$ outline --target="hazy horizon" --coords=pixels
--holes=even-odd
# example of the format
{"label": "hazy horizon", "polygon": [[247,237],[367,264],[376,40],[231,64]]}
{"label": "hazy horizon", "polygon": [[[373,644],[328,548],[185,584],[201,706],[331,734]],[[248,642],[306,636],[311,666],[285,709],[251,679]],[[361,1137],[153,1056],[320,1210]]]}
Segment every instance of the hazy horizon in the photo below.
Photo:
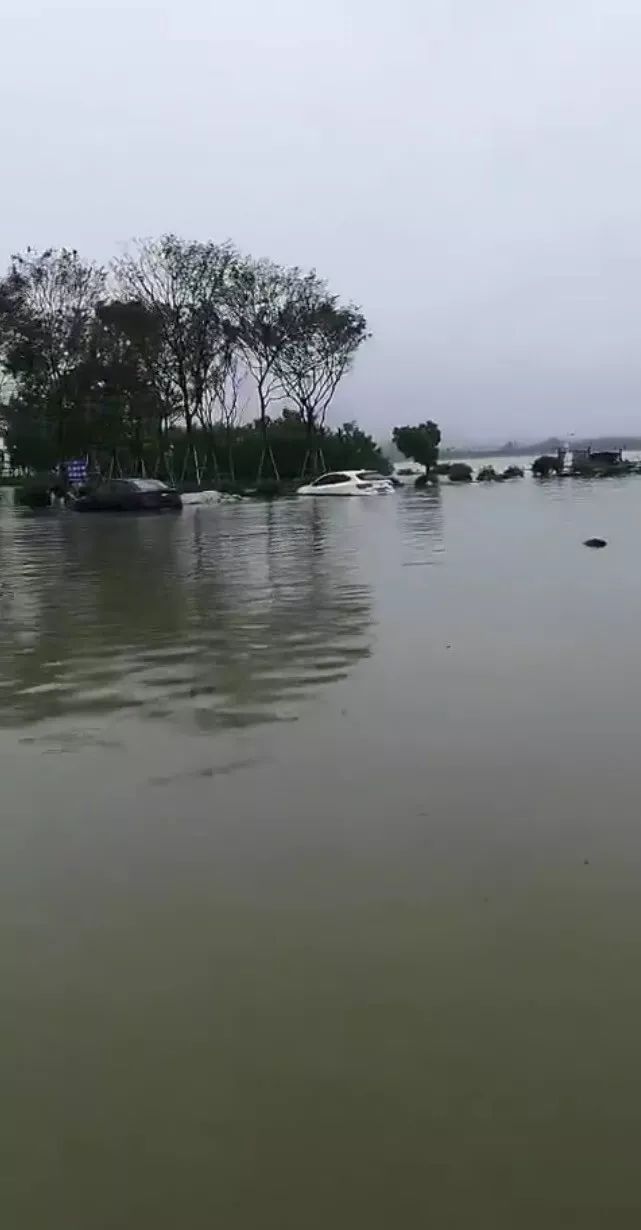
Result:
{"label": "hazy horizon", "polygon": [[354,416],[380,437],[395,423],[433,416],[450,442],[641,431],[641,367],[638,356],[641,177],[637,130],[641,101],[641,9],[608,0],[542,0],[534,7],[515,6],[504,0],[403,0],[391,9],[376,0],[332,0],[310,13],[291,0],[268,6],[245,0],[221,12],[197,0],[161,7],[144,1],[132,9],[119,0],[47,10],[29,0],[9,4],[4,16],[6,47],[0,93],[6,117],[0,264],[24,246],[73,245],[85,255],[104,262],[131,237],[173,231],[192,238],[233,239],[241,249],[285,263],[316,267],[342,297],[361,303],[374,333],[332,412],[334,420]]}

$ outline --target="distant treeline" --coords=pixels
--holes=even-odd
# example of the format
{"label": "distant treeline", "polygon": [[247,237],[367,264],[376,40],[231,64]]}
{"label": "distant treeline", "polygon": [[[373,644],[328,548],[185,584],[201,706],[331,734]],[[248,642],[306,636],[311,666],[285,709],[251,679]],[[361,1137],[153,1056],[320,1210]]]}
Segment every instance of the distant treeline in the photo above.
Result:
{"label": "distant treeline", "polygon": [[572,449],[584,449],[591,448],[595,451],[641,450],[641,437],[619,436],[601,436],[584,438],[572,437],[571,440],[552,437],[536,442],[509,442],[499,447],[446,448],[442,452],[449,458],[476,458],[506,456],[534,456],[555,454],[559,448],[568,446]]}
{"label": "distant treeline", "polygon": [[341,302],[317,274],[242,255],[230,244],[190,242],[172,235],[139,243],[105,269],[81,258],[75,250],[27,251],[13,257],[7,275],[0,282],[0,419],[12,465],[42,470],[83,454],[98,468],[112,465],[125,472],[172,473],[179,479],[217,470],[254,478],[270,471],[277,478],[316,469],[331,458],[334,465],[374,465],[381,456],[374,442],[351,423],[333,432],[326,427],[326,415],[338,386],[368,335],[366,318],[355,304]]}

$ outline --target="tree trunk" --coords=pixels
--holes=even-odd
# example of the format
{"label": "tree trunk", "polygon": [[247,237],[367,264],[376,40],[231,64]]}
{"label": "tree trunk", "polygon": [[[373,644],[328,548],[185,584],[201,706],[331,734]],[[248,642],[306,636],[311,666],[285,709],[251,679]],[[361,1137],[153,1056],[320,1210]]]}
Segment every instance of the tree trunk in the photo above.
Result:
{"label": "tree trunk", "polygon": [[277,482],[280,482],[280,476],[274,454],[270,444],[268,450],[272,465],[273,471]]}
{"label": "tree trunk", "polygon": [[135,421],[134,439],[135,457],[136,469],[140,471],[141,475],[145,477],[142,437],[141,421],[138,417]]}
{"label": "tree trunk", "polygon": [[201,475],[198,454],[195,445],[192,445],[192,453],[194,464],[195,476],[199,489],[201,485]]}
{"label": "tree trunk", "polygon": [[318,476],[321,471],[319,463],[321,454],[318,444],[316,432],[316,419],[314,410],[309,407],[305,409],[305,418],[308,441],[308,455],[311,460],[311,471],[314,478]]}
{"label": "tree trunk", "polygon": [[268,448],[267,413],[266,415],[267,406],[265,400],[262,381],[258,381],[257,388],[260,411],[261,434],[263,445],[257,475],[257,482],[261,481],[265,458],[267,454]]}
{"label": "tree trunk", "polygon": [[228,460],[229,475],[233,482],[235,478],[233,455],[232,433],[229,426],[226,426],[226,444]]}
{"label": "tree trunk", "polygon": [[60,395],[58,398],[57,423],[57,429],[56,433],[57,437],[58,461],[61,465],[64,460],[64,405],[62,397]]}

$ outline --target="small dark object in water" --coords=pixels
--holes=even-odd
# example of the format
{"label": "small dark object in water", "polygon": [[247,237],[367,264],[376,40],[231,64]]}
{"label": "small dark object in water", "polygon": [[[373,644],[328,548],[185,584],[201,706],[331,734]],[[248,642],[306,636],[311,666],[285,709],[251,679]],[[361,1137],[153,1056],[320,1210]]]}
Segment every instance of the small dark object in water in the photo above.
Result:
{"label": "small dark object in water", "polygon": [[608,542],[604,539],[595,537],[585,540],[584,545],[591,548],[605,548]]}

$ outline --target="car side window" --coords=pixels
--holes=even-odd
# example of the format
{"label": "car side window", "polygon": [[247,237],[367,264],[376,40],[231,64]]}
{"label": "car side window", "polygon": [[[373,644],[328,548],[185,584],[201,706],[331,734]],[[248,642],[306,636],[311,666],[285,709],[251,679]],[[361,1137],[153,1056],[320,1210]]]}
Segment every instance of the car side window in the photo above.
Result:
{"label": "car side window", "polygon": [[127,490],[127,485],[119,480],[107,480],[100,485],[98,492],[102,495],[111,495],[120,494]]}
{"label": "car side window", "polygon": [[335,474],[330,474],[323,476],[314,483],[315,487],[334,485],[338,483],[343,483],[348,481],[347,476],[343,474],[337,473]]}

